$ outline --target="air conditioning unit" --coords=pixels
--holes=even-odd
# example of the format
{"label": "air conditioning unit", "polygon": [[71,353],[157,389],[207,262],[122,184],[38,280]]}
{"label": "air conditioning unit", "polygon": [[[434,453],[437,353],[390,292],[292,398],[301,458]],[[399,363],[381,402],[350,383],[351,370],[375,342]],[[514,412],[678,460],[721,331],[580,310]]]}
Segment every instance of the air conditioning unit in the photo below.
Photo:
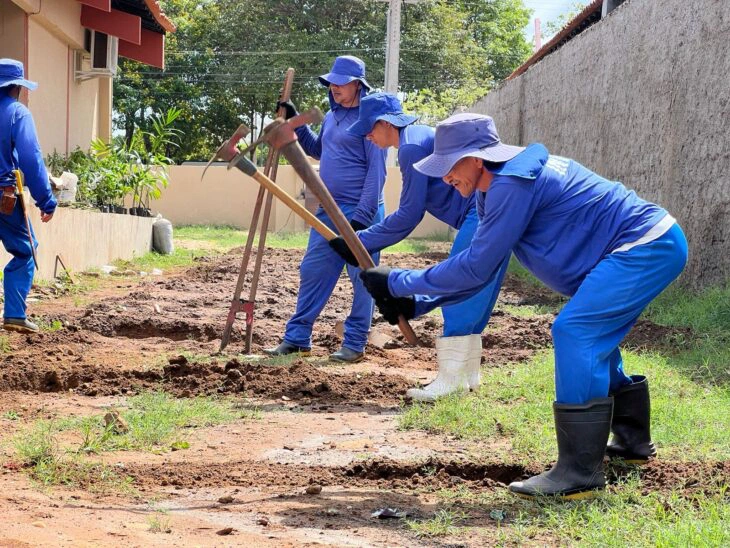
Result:
{"label": "air conditioning unit", "polygon": [[117,71],[118,53],[118,38],[104,33],[92,30],[87,30],[85,42],[86,51],[78,50],[75,55],[75,76],[76,80],[86,80],[99,77],[114,77]]}

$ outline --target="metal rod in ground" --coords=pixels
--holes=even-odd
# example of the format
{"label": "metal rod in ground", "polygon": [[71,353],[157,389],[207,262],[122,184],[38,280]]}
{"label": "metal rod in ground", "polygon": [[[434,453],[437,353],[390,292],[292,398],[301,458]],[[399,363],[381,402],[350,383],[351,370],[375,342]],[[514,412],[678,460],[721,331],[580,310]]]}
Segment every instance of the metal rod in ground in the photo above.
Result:
{"label": "metal rod in ground", "polygon": [[236,315],[240,308],[240,297],[244,283],[257,226],[265,193],[265,187],[260,187],[256,201],[248,234],[244,252],[241,263],[236,286],[230,306],[219,350],[219,353],[223,351],[229,343],[231,334]]}
{"label": "metal rod in ground", "polygon": [[[228,345],[237,313],[247,306],[245,310],[246,314],[245,354],[251,353],[255,301],[268,228],[272,204],[272,196],[270,192],[266,197],[263,217],[259,234],[259,245],[252,275],[248,301],[244,302],[240,300],[245,279],[262,203],[267,190],[262,186],[259,191],[239,275],[230,308],[219,351],[221,351]],[[270,147],[265,166],[265,174],[275,180],[278,164],[279,152],[274,147]],[[294,77],[294,69],[289,68],[286,73],[280,96],[281,101],[289,101]],[[285,109],[279,108],[277,115],[285,115]]]}

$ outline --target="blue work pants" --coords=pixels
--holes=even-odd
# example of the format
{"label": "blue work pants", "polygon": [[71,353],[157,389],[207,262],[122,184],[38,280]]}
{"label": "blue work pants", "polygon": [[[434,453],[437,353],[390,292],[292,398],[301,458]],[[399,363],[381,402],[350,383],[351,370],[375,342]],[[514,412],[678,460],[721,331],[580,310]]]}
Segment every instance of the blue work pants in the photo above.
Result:
{"label": "blue work pants", "polygon": [[[442,313],[444,320],[443,336],[448,337],[481,334],[487,324],[499,294],[504,276],[509,262],[508,256],[503,263],[494,279],[478,293],[466,300],[452,305],[442,307]],[[472,208],[463,223],[454,240],[449,256],[454,256],[470,246],[473,237],[478,225],[478,217],[476,208]]]}
{"label": "blue work pants", "polygon": [[625,251],[612,253],[599,262],[586,277],[575,294],[558,315],[552,327],[555,357],[556,402],[563,404],[582,404],[592,399],[605,397],[633,381],[624,373],[622,358],[618,347],[647,305],[681,273],[687,261],[687,243],[680,226],[676,224],[659,238]]}
{"label": "blue work pants", "polygon": [[[13,257],[4,270],[3,286],[4,290],[4,318],[26,318],[26,299],[31,287],[35,269],[30,242],[21,204],[19,199],[10,215],[0,214],[0,238],[5,248]],[[36,248],[38,243],[33,233],[33,241]]]}
{"label": "blue work pants", "polygon": [[[347,264],[338,254],[331,249],[326,239],[311,229],[307,248],[300,267],[300,283],[295,313],[287,323],[284,338],[284,342],[305,348],[311,348],[311,335],[314,322],[322,311],[336,285],[344,265],[352,283],[354,295],[351,311],[345,322],[343,346],[357,352],[363,352],[366,344],[374,310],[374,302],[359,277],[360,269]],[[319,219],[337,233],[334,223],[320,207],[316,214]],[[353,216],[357,205],[339,205],[348,220]],[[372,224],[380,222],[384,214],[384,207],[382,203]],[[379,262],[379,253],[371,254],[376,266]]]}

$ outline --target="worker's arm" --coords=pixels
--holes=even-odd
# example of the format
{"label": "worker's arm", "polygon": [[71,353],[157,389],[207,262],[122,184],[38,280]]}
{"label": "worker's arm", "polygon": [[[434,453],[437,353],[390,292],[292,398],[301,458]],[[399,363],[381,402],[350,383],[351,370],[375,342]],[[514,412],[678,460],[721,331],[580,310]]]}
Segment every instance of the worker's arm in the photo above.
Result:
{"label": "worker's arm", "polygon": [[424,270],[407,270],[395,269],[388,275],[388,290],[393,297],[416,295],[415,315],[419,316],[436,307],[462,301],[476,293],[492,281],[504,259],[508,256],[528,226],[534,212],[533,181],[506,176],[501,182],[493,182],[487,194],[482,218],[469,248],[439,264]]}
{"label": "worker's arm", "polygon": [[325,125],[328,119],[329,113],[323,120],[319,133],[314,132],[309,125],[304,125],[296,128],[295,131],[298,138],[299,142],[306,154],[318,160],[320,159],[322,152],[322,136],[324,132]]}
{"label": "worker's arm", "polygon": [[11,136],[17,156],[19,166],[24,176],[24,184],[29,190],[38,208],[46,215],[53,214],[57,205],[57,200],[53,195],[49,182],[48,175],[38,141],[34,123],[31,113],[20,104],[11,127]]}
{"label": "worker's arm", "polygon": [[363,144],[366,158],[367,170],[359,202],[352,217],[352,221],[356,221],[365,226],[370,226],[377,213],[386,176],[386,169],[385,164],[386,152],[369,141],[364,140]]}
{"label": "worker's arm", "polygon": [[381,222],[357,234],[369,252],[378,251],[395,244],[407,237],[416,227],[424,217],[426,208],[426,198],[428,187],[428,177],[415,169],[413,165],[427,155],[423,148],[413,145],[406,145],[400,149],[398,154],[403,183],[398,210],[389,215]]}

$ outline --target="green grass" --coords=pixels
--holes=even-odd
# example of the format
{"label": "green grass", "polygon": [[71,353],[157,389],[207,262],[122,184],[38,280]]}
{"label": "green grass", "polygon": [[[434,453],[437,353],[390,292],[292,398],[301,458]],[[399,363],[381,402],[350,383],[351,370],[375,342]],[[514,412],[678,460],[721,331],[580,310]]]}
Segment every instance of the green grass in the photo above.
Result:
{"label": "green grass", "polygon": [[693,332],[688,336],[681,333],[673,335],[675,346],[679,349],[668,356],[669,363],[676,369],[687,374],[697,381],[715,386],[728,386],[730,382],[730,286],[711,288],[698,293],[694,293],[672,286],[649,305],[645,316],[657,324],[673,327],[688,328]]}
{"label": "green grass", "polygon": [[[406,408],[400,418],[400,427],[404,429],[418,429],[472,439],[509,439],[512,449],[496,455],[514,461],[528,462],[535,459],[548,461],[554,458],[556,451],[551,407],[554,396],[554,365],[552,352],[544,351],[526,363],[485,370],[479,392],[475,395],[445,397],[432,405],[416,404]],[[723,387],[705,387],[695,383],[674,369],[664,356],[623,352],[627,372],[644,374],[649,378],[652,395],[653,435],[663,458],[682,460],[730,459],[730,391]]]}
{"label": "green grass", "polygon": [[404,519],[405,526],[418,537],[427,537],[431,538],[456,534],[461,530],[457,525],[467,517],[464,513],[445,509],[441,509],[436,512],[432,518],[425,520],[418,520]]}
{"label": "green grass", "polygon": [[115,492],[131,493],[131,479],[118,474],[114,469],[102,463],[90,461],[78,454],[70,453],[61,449],[58,439],[58,431],[51,421],[39,421],[25,431],[18,434],[13,440],[17,462],[28,474],[31,479],[44,487],[59,485],[87,488],[91,491],[100,493]]}
{"label": "green grass", "polygon": [[0,354],[4,354],[8,353],[12,351],[12,347],[10,343],[9,339],[7,335],[0,335]]}
{"label": "green grass", "polygon": [[136,450],[159,451],[171,449],[186,449],[189,445],[186,439],[190,429],[216,425],[240,419],[250,419],[260,417],[258,411],[244,408],[231,401],[205,397],[186,399],[177,399],[162,392],[142,393],[129,399],[129,409],[121,414],[130,429],[125,433],[119,433],[105,425],[103,416],[94,416],[57,422],[58,430],[74,431],[81,440],[76,450],[85,453],[95,453],[114,450]]}
{"label": "green grass", "polygon": [[633,474],[625,482],[611,488],[594,500],[569,502],[547,499],[528,501],[513,496],[505,490],[490,490],[476,491],[465,488],[445,489],[437,493],[439,500],[451,512],[478,510],[490,516],[490,521],[496,528],[485,531],[485,545],[550,545],[616,547],[726,546],[730,540],[730,507],[727,503],[727,490],[721,490],[707,496],[687,497],[675,492],[643,494],[638,477]]}

